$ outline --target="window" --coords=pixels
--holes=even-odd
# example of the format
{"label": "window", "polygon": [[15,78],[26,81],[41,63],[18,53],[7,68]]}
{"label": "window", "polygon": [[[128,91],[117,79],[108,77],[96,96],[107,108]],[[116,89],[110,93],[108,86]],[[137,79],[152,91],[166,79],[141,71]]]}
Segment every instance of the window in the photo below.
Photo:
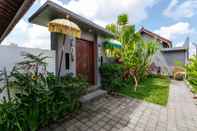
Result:
{"label": "window", "polygon": [[70,54],[69,53],[65,53],[65,69],[68,70],[70,69]]}
{"label": "window", "polygon": [[103,65],[103,57],[102,55],[100,59],[101,65]]}

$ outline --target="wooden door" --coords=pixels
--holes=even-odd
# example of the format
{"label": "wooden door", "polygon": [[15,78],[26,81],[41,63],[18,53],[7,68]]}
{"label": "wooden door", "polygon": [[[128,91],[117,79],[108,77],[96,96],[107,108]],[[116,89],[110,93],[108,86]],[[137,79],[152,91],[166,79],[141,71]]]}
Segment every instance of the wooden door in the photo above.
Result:
{"label": "wooden door", "polygon": [[77,39],[76,48],[76,70],[78,77],[79,75],[81,76],[88,80],[90,83],[91,84],[95,84],[94,75],[95,74],[94,71],[95,71],[94,66],[95,68],[94,61],[94,43],[92,42],[80,39]]}

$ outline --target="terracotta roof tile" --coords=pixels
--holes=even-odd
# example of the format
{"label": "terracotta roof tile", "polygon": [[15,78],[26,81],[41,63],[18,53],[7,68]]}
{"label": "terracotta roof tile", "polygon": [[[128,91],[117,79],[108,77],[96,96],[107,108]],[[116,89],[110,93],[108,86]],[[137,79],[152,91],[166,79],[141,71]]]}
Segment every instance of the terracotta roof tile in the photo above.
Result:
{"label": "terracotta roof tile", "polygon": [[152,37],[160,40],[165,42],[170,46],[168,47],[172,47],[172,42],[169,40],[161,36],[160,36],[157,34],[148,30],[143,27],[142,27],[139,32],[142,33],[144,33]]}

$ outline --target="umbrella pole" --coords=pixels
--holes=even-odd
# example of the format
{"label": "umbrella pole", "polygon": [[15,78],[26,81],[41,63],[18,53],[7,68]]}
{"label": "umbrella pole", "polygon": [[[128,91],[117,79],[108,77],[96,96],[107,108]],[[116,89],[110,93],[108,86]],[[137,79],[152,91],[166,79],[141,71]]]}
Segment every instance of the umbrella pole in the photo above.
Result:
{"label": "umbrella pole", "polygon": [[61,52],[60,63],[58,71],[58,78],[60,78],[60,74],[62,65],[63,53],[64,53],[63,50],[65,43],[65,34],[64,37],[62,47],[63,47]]}

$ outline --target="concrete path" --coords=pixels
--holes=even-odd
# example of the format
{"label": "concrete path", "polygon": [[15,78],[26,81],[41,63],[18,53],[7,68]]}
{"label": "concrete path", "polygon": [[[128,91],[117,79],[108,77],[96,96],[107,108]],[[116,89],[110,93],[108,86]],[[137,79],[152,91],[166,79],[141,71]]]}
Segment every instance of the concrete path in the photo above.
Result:
{"label": "concrete path", "polygon": [[169,131],[173,130],[182,131],[197,131],[197,107],[194,103],[194,101],[192,98],[192,94],[189,89],[186,85],[185,82],[176,81],[172,81],[170,91],[169,99],[167,108],[168,114],[168,127]]}
{"label": "concrete path", "polygon": [[53,128],[48,129],[44,129],[44,131],[48,130],[51,131],[197,131],[197,107],[194,103],[191,93],[184,82],[176,81],[171,81],[170,89],[169,100],[167,107],[164,107],[157,105],[125,97],[117,97],[107,96],[100,99],[94,102],[90,105],[84,108],[75,116],[70,120],[60,125],[53,126]]}

